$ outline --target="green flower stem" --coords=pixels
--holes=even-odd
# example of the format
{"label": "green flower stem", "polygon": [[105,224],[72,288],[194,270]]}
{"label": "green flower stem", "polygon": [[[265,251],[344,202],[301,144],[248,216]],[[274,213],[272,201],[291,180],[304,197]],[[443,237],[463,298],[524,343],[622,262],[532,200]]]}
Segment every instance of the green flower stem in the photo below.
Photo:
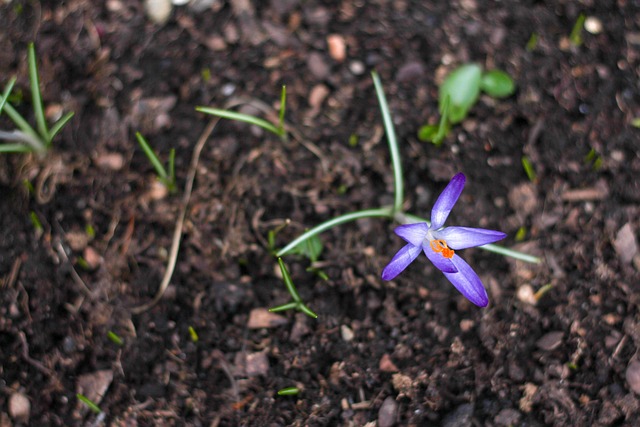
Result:
{"label": "green flower stem", "polygon": [[372,76],[382,115],[385,130],[388,142],[394,175],[394,199],[393,212],[401,212],[404,198],[403,179],[403,173],[401,159],[396,136],[388,105],[378,73],[374,71]]}
{"label": "green flower stem", "polygon": [[364,218],[382,217],[392,219],[394,216],[394,210],[388,207],[386,208],[381,208],[358,211],[339,216],[328,221],[324,222],[302,234],[276,253],[276,257],[282,257],[302,242],[312,237],[332,228],[342,224]]}
{"label": "green flower stem", "polygon": [[[541,263],[541,258],[534,256],[493,244],[487,244],[479,247],[481,249],[507,256],[523,261],[535,264]],[[410,214],[396,214],[394,217],[395,220],[402,224],[425,222],[430,226],[430,221],[420,217]]]}

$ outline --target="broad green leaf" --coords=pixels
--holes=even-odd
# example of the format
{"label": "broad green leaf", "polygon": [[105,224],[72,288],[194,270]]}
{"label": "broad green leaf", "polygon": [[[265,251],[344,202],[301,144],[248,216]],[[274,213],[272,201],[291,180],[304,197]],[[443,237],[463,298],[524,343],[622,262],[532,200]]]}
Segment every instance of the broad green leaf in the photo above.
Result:
{"label": "broad green leaf", "polygon": [[444,108],[445,100],[448,96],[450,101],[448,112],[449,123],[454,124],[461,122],[466,116],[470,108],[474,105],[478,98],[480,91],[480,85],[482,70],[480,66],[476,64],[468,64],[460,67],[449,74],[440,88],[439,95],[439,109],[441,114],[444,114]]}
{"label": "broad green leaf", "polygon": [[489,95],[496,98],[502,98],[507,97],[513,94],[515,90],[515,84],[512,78],[505,72],[498,70],[493,70],[483,74],[481,81],[481,89]]}

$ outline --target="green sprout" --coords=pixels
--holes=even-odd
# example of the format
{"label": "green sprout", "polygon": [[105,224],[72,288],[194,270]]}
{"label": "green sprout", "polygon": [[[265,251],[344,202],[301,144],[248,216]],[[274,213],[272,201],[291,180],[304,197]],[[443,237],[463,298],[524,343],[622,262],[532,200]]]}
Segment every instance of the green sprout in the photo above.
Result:
{"label": "green sprout", "polygon": [[112,331],[108,331],[107,334],[108,339],[118,346],[123,346],[124,344],[124,342],[121,337],[116,334],[116,333]]}
{"label": "green sprout", "polygon": [[537,180],[537,175],[534,168],[532,163],[526,155],[521,158],[521,162],[525,172],[528,178],[531,182],[536,182]]}
{"label": "green sprout", "polygon": [[528,52],[532,52],[537,47],[539,39],[539,35],[536,32],[532,33],[527,43],[525,48]]}
{"label": "green sprout", "polygon": [[640,117],[636,117],[631,120],[631,126],[635,127],[636,128],[640,128]]}
{"label": "green sprout", "polygon": [[189,326],[188,329],[191,340],[193,343],[197,343],[199,341],[199,337],[193,326]]}
{"label": "green sprout", "polygon": [[591,164],[594,171],[595,171],[599,170],[602,166],[603,160],[602,158],[593,147],[586,156],[584,160],[586,164]]}
{"label": "green sprout", "polygon": [[62,129],[73,116],[73,111],[65,114],[49,128],[46,121],[39,82],[39,77],[36,60],[34,43],[28,43],[28,64],[32,103],[37,129],[36,131],[11,104],[9,99],[17,78],[13,76],[5,87],[0,99],[0,114],[5,113],[18,128],[12,131],[0,130],[0,140],[8,141],[0,145],[0,153],[18,153],[33,152],[42,155],[51,148],[53,139]]}
{"label": "green sprout", "polygon": [[35,211],[31,211],[30,214],[30,219],[35,231],[35,233],[38,238],[43,234],[44,230],[41,222],[38,216]]}
{"label": "green sprout", "polygon": [[278,116],[278,123],[276,125],[266,120],[250,115],[229,110],[200,106],[196,107],[197,111],[222,118],[248,123],[262,128],[278,136],[285,141],[287,137],[284,120],[286,101],[286,86],[282,85],[280,109]]}
{"label": "green sprout", "polygon": [[295,395],[299,394],[300,390],[296,387],[287,387],[278,391],[277,394],[280,396],[288,396]]}
{"label": "green sprout", "polygon": [[448,75],[439,90],[439,110],[441,117],[437,125],[426,125],[421,127],[418,132],[418,138],[422,141],[429,141],[439,146],[449,133],[452,125],[458,124],[466,118],[470,110],[476,103],[481,92],[485,93],[494,98],[504,98],[513,94],[515,90],[515,84],[509,75],[499,70],[493,70],[484,72],[478,64],[466,64],[456,69]]}
{"label": "green sprout", "polygon": [[582,32],[586,18],[586,16],[581,13],[578,17],[575,23],[569,36],[569,41],[570,39],[571,44],[577,47],[581,45],[583,42],[582,36]]}
{"label": "green sprout", "polygon": [[171,148],[169,155],[168,166],[168,172],[165,168],[154,151],[139,131],[135,133],[136,137],[145,154],[155,169],[161,183],[172,193],[176,192],[175,161],[175,149]]}
{"label": "green sprout", "polygon": [[521,226],[516,233],[515,238],[516,242],[521,242],[525,239],[527,234],[527,230],[526,227],[522,226]]}
{"label": "green sprout", "polygon": [[88,398],[82,394],[78,393],[77,392],[76,396],[78,400],[79,400],[86,405],[91,410],[95,413],[98,414],[102,413],[102,411],[98,405]]}

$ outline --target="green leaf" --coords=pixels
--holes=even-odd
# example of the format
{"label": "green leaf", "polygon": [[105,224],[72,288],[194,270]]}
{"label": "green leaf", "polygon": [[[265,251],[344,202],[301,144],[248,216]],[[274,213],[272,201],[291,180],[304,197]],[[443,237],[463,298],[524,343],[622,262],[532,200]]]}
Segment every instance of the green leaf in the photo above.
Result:
{"label": "green leaf", "polygon": [[296,387],[287,387],[278,391],[277,394],[281,396],[297,395],[298,394],[300,390]]}
{"label": "green leaf", "polygon": [[279,136],[282,136],[280,129],[269,122],[263,119],[243,113],[239,113],[232,111],[200,106],[196,107],[196,111],[215,116],[228,119],[252,124],[260,127]]}
{"label": "green leaf", "polygon": [[51,143],[51,137],[46,123],[44,109],[39,84],[39,77],[38,73],[34,43],[32,41],[28,46],[28,62],[29,74],[33,106],[38,130],[42,139],[46,141],[47,148]]}
{"label": "green leaf", "polygon": [[112,331],[108,331],[107,333],[107,337],[115,344],[119,346],[122,346],[124,343],[122,339],[114,332]]}
{"label": "green leaf", "polygon": [[438,125],[426,125],[420,128],[418,132],[418,138],[422,141],[428,141],[438,146],[439,146],[449,133],[451,128],[451,125],[448,119],[449,113],[449,109],[450,97],[447,96],[443,103],[443,109],[444,111]]}
{"label": "green leaf", "polygon": [[73,116],[74,116],[74,112],[68,112],[53,125],[50,130],[50,137],[52,140]]}
{"label": "green leaf", "polygon": [[280,136],[284,136],[286,132],[284,126],[284,122],[286,103],[286,85],[282,86],[281,98],[281,102],[279,114],[279,123],[278,128]]}
{"label": "green leaf", "polygon": [[165,184],[169,182],[169,176],[156,154],[140,132],[136,132],[135,136],[148,159],[150,161],[159,177]]}
{"label": "green leaf", "polygon": [[526,50],[530,52],[532,52],[537,47],[539,38],[538,34],[534,32],[535,33],[532,33],[526,45]]}
{"label": "green leaf", "polygon": [[293,249],[291,253],[303,256],[307,258],[312,262],[316,262],[323,249],[323,245],[318,235],[315,235],[301,242],[295,247]]}
{"label": "green leaf", "polygon": [[193,327],[189,325],[188,329],[190,336],[191,340],[193,343],[197,343],[199,341],[199,337],[197,333]]}
{"label": "green leaf", "polygon": [[2,95],[2,98],[0,98],[0,114],[1,114],[5,103],[7,100],[14,86],[17,79],[14,75],[9,81],[5,87],[5,89]]}
{"label": "green leaf", "polygon": [[507,73],[499,70],[493,70],[483,74],[480,85],[482,90],[492,97],[499,98],[507,97],[513,94],[515,90],[515,83]]}
{"label": "green leaf", "polygon": [[77,394],[76,395],[77,399],[79,400],[89,407],[89,409],[90,409],[97,414],[101,413],[102,411],[99,406],[92,401],[90,399],[79,393]]}
{"label": "green leaf", "polygon": [[461,122],[466,116],[469,110],[477,101],[480,91],[480,85],[482,73],[481,67],[476,64],[468,64],[460,67],[449,74],[440,88],[439,95],[439,112],[444,115],[444,107],[446,98],[449,97],[450,102],[448,110],[450,123],[455,124]]}
{"label": "green leaf", "polygon": [[582,36],[582,32],[586,18],[586,16],[581,13],[578,17],[575,23],[569,36],[570,42],[576,47],[581,45],[583,41]]}
{"label": "green leaf", "polygon": [[531,182],[536,182],[537,180],[537,175],[535,171],[534,167],[530,160],[525,156],[523,156],[521,160],[522,164],[523,167],[528,177]]}
{"label": "green leaf", "polygon": [[268,309],[269,312],[280,312],[298,308],[299,304],[298,302],[293,301],[288,303],[287,303],[273,307]]}

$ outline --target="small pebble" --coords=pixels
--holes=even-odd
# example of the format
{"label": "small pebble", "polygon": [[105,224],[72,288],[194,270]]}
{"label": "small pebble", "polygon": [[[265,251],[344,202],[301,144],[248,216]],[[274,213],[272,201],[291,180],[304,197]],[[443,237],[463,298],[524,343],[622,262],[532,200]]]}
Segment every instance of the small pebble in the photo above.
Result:
{"label": "small pebble", "polygon": [[114,171],[118,171],[122,169],[125,163],[124,157],[119,153],[107,153],[101,154],[96,158],[94,160],[95,164],[100,168]]}
{"label": "small pebble", "polygon": [[252,377],[264,375],[267,375],[269,369],[269,365],[267,356],[265,352],[258,352],[254,353],[247,354],[246,359],[246,372],[247,376]]}
{"label": "small pebble", "polygon": [[636,394],[640,395],[640,361],[633,361],[628,365],[625,376],[627,382],[631,390]]}
{"label": "small pebble", "polygon": [[526,284],[519,287],[517,291],[517,298],[522,302],[533,305],[537,305],[537,301],[535,297],[535,293],[530,285]]}
{"label": "small pebble", "polygon": [[349,342],[353,340],[355,335],[352,329],[350,328],[346,325],[342,325],[341,328],[341,335],[343,340],[347,342]]}
{"label": "small pebble", "polygon": [[316,79],[324,79],[328,77],[330,73],[330,68],[322,54],[315,52],[311,52],[307,58],[307,65],[310,71]]}
{"label": "small pebble", "polygon": [[29,399],[25,395],[21,393],[13,393],[9,399],[8,406],[8,410],[9,414],[13,420],[19,423],[23,423],[28,424],[30,415],[30,410],[31,408]]}
{"label": "small pebble", "polygon": [[379,410],[378,415],[378,427],[393,427],[396,423],[398,409],[398,405],[396,401],[393,397],[389,396],[383,402]]}
{"label": "small pebble", "polygon": [[172,5],[171,0],[145,0],[145,10],[148,16],[154,23],[162,25],[162,24],[166,23],[168,19],[171,14],[173,6]]}
{"label": "small pebble", "polygon": [[612,243],[621,262],[625,264],[629,264],[638,251],[638,248],[636,240],[632,227],[630,223],[626,223],[623,227],[620,228],[616,235],[615,241]]}
{"label": "small pebble", "polygon": [[599,18],[591,16],[587,17],[584,23],[584,27],[586,31],[592,34],[596,35],[601,33],[603,28],[603,25]]}
{"label": "small pebble", "polygon": [[332,58],[336,61],[342,63],[346,58],[346,45],[344,37],[340,35],[336,34],[332,34],[327,37],[327,41],[329,53]]}
{"label": "small pebble", "polygon": [[365,65],[360,61],[356,60],[349,62],[349,69],[351,73],[357,76],[362,75],[365,71],[366,70]]}
{"label": "small pebble", "polygon": [[319,84],[314,86],[311,91],[309,95],[309,99],[308,101],[310,106],[315,110],[319,109],[326,98],[330,92],[329,88],[323,84]]}

